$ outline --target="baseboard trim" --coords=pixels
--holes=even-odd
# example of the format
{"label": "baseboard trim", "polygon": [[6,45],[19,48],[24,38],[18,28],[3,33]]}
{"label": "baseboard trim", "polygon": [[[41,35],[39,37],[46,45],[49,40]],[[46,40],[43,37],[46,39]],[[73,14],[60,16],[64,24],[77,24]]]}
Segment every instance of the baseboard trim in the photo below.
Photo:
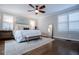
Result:
{"label": "baseboard trim", "polygon": [[53,38],[57,38],[62,39],[74,41],[79,41],[79,39],[75,39],[69,38],[61,37],[53,36]]}

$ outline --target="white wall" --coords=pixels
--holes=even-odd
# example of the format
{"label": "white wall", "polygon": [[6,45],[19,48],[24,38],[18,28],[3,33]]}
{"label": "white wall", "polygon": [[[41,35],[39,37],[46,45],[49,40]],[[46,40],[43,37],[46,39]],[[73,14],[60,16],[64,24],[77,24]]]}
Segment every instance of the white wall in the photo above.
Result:
{"label": "white wall", "polygon": [[38,22],[38,27],[42,32],[47,33],[48,33],[48,27],[51,23],[53,26],[53,33],[57,32],[55,31],[56,27],[55,29],[56,25],[57,18],[56,15],[51,15],[53,16],[49,16],[39,19]]}

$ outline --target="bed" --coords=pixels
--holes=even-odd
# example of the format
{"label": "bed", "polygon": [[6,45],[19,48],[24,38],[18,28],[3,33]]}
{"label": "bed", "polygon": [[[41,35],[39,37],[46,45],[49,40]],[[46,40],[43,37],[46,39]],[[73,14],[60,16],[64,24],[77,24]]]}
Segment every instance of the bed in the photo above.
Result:
{"label": "bed", "polygon": [[41,36],[41,31],[39,30],[16,30],[18,31],[14,31],[13,34],[16,41],[19,42],[27,41],[40,38]]}
{"label": "bed", "polygon": [[[20,55],[24,54],[28,55],[29,54],[34,54],[32,55],[36,54],[40,54],[51,50],[47,49],[51,46],[52,46],[52,44],[50,45],[46,45],[47,44],[51,42],[51,44],[53,40],[54,42],[54,39],[48,38],[41,37],[43,38],[39,40],[28,41],[30,42],[17,43],[15,40],[11,40],[5,41],[5,53],[3,54],[8,55]],[[32,50],[33,50],[35,51],[33,52]],[[32,52],[30,52],[28,51],[32,51]],[[44,46],[45,44],[46,46]],[[42,46],[43,46],[43,47],[42,48]],[[38,48],[40,49],[37,49]],[[35,49],[37,50],[34,50]]]}

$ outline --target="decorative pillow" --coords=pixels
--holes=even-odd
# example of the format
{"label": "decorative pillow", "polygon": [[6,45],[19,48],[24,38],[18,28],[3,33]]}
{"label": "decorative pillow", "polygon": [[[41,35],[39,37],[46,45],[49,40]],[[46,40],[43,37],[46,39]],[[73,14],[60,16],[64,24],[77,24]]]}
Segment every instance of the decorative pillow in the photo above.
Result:
{"label": "decorative pillow", "polygon": [[29,30],[29,28],[24,28],[24,30]]}

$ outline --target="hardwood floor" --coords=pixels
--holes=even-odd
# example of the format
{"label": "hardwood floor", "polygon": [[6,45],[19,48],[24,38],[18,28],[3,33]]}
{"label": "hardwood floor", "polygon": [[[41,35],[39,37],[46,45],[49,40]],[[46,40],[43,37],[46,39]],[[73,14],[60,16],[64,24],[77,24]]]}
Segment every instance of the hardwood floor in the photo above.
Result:
{"label": "hardwood floor", "polygon": [[[42,55],[79,55],[79,42],[77,41],[67,41],[69,40],[65,41],[67,40],[56,39],[51,43],[53,43],[52,46],[51,50],[52,49],[50,52],[46,52],[45,54]],[[5,45],[4,41],[0,41],[0,55],[3,55],[4,53],[4,43]],[[39,51],[40,51],[40,50],[39,49]]]}
{"label": "hardwood floor", "polygon": [[28,52],[22,55],[45,55],[49,53],[50,51],[51,53],[52,46],[52,42],[48,43],[35,49]]}
{"label": "hardwood floor", "polygon": [[[79,55],[79,42],[77,41],[73,41],[60,39],[56,39],[51,43],[53,43],[52,46],[51,51],[47,52],[41,55]],[[39,51],[41,51],[40,49]],[[44,47],[44,49],[45,49],[45,48]],[[35,49],[35,51],[36,51],[36,50]]]}
{"label": "hardwood floor", "polygon": [[66,40],[68,41],[64,40],[56,39],[53,43],[53,47],[51,53],[51,55],[78,55],[79,53],[79,42],[77,41],[70,41]]}

